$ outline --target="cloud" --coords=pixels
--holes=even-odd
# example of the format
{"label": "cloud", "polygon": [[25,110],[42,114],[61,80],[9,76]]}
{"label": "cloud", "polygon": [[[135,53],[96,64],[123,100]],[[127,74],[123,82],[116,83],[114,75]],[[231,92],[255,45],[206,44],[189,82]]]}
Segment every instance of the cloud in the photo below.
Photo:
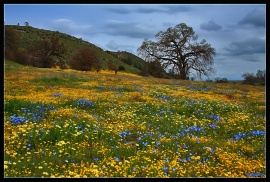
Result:
{"label": "cloud", "polygon": [[224,48],[228,53],[228,55],[233,55],[233,56],[249,54],[249,55],[259,53],[264,53],[265,55],[266,49],[266,43],[264,39],[257,38],[259,39],[251,38],[253,39],[249,39],[241,41],[233,41],[229,46],[229,47]]}
{"label": "cloud", "polygon": [[176,5],[172,4],[174,5],[165,5],[161,7],[165,8],[163,12],[166,13],[173,13],[186,12],[192,10],[192,7],[188,5]]}
{"label": "cloud", "polygon": [[129,45],[119,44],[114,41],[110,41],[104,46],[110,50],[115,51],[122,50],[120,51],[125,51],[135,53],[137,52],[133,50],[136,50],[136,47],[134,46]]}
{"label": "cloud", "polygon": [[118,50],[121,46],[115,42],[114,41],[110,41],[104,46],[111,50],[115,50],[114,51]]}
{"label": "cloud", "polygon": [[75,24],[72,20],[66,19],[55,19],[57,20],[53,20],[50,24],[51,29],[58,30],[58,31],[72,35],[77,34],[88,34],[94,31],[94,28],[90,25],[81,25]]}
{"label": "cloud", "polygon": [[201,29],[209,31],[216,31],[222,29],[222,26],[221,26],[217,24],[212,20],[211,20],[207,23],[201,24],[200,27]]}
{"label": "cloud", "polygon": [[124,6],[119,6],[107,7],[106,9],[109,11],[119,14],[139,13],[147,14],[156,13],[167,13],[171,14],[176,13],[189,11],[192,9],[191,6],[185,5],[144,5],[138,6],[134,5],[133,7],[129,8],[128,8]]}
{"label": "cloud", "polygon": [[112,6],[114,7],[110,7],[104,8],[111,12],[119,14],[127,14],[131,13],[130,9],[124,8],[121,6]]}
{"label": "cloud", "polygon": [[153,37],[155,32],[153,32],[153,27],[148,26],[144,26],[138,23],[129,23],[121,21],[113,20],[107,20],[104,27],[102,29],[102,33],[103,33],[116,36],[125,36],[133,38],[146,38]]}
{"label": "cloud", "polygon": [[240,25],[244,25],[247,24],[254,25],[256,27],[265,27],[266,23],[266,15],[265,8],[261,7],[259,8],[257,8],[248,14],[241,20],[237,23]]}

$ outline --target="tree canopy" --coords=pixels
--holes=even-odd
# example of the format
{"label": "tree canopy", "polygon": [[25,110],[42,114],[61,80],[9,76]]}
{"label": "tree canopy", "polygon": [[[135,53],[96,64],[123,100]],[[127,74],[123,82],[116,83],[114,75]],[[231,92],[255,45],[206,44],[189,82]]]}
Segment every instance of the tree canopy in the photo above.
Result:
{"label": "tree canopy", "polygon": [[171,68],[175,73],[179,74],[181,79],[187,79],[193,69],[201,79],[202,75],[208,76],[214,72],[212,66],[214,62],[213,57],[216,53],[214,47],[213,49],[209,43],[207,43],[205,39],[198,41],[198,37],[193,30],[192,27],[187,26],[185,23],[180,23],[173,28],[169,27],[165,32],[161,31],[156,34],[156,42],[146,39],[143,42],[141,46],[137,50],[139,55],[144,59],[148,61],[153,61],[157,60],[166,68]]}
{"label": "tree canopy", "polygon": [[87,47],[82,47],[76,51],[73,55],[70,61],[70,65],[72,69],[84,71],[89,71],[94,68],[94,69],[98,70],[97,71],[101,69],[101,63],[99,59],[97,58],[97,54],[95,50],[91,48]]}
{"label": "tree canopy", "polygon": [[45,68],[50,68],[54,63],[53,59],[56,58],[60,59],[64,59],[67,51],[65,46],[62,42],[61,44],[59,37],[55,36],[53,36],[49,39],[41,40],[32,46],[31,46],[28,48],[30,53],[30,63],[35,66]]}

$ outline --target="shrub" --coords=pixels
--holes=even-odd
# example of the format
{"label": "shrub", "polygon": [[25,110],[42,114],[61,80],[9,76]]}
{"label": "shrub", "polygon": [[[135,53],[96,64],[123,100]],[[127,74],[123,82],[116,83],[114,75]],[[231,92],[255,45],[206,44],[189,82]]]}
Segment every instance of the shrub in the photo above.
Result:
{"label": "shrub", "polygon": [[89,71],[96,66],[100,64],[98,59],[97,56],[96,52],[92,49],[88,47],[83,47],[76,51],[72,57],[72,58],[69,63],[71,68],[77,70],[85,71]]}
{"label": "shrub", "polygon": [[14,56],[15,61],[21,64],[25,65],[29,65],[28,58],[29,58],[28,51],[24,48],[18,48],[18,50],[17,50],[15,55]]}
{"label": "shrub", "polygon": [[116,66],[113,62],[112,60],[108,60],[107,66],[108,64],[108,70],[113,71],[117,71],[117,67]]}
{"label": "shrub", "polygon": [[119,70],[121,70],[125,71],[125,67],[123,66],[119,66]]}
{"label": "shrub", "polygon": [[217,78],[215,79],[216,83],[228,83],[228,82],[227,78]]}
{"label": "shrub", "polygon": [[266,71],[267,70],[260,71],[262,70],[258,70],[256,76],[252,73],[245,73],[241,76],[244,77],[244,81],[242,82],[243,84],[258,85],[265,85]]}
{"label": "shrub", "polygon": [[5,56],[6,59],[13,60],[17,49],[18,47],[18,45],[20,38],[17,32],[13,28],[9,27],[6,27],[5,25],[4,34],[5,32],[4,37],[5,35],[4,40],[5,38],[4,42]]}

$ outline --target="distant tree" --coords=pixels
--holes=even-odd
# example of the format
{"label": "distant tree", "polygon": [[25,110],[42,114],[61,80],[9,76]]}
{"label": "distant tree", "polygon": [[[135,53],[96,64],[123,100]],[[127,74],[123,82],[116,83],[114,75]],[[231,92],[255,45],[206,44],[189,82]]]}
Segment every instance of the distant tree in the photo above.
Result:
{"label": "distant tree", "polygon": [[8,59],[13,60],[14,58],[14,56],[18,48],[18,45],[20,38],[17,32],[13,28],[5,26],[4,33],[4,45],[5,55],[5,59]]}
{"label": "distant tree", "polygon": [[107,64],[108,66],[108,70],[111,71],[115,71],[115,75],[117,73],[118,69],[116,65],[114,64],[112,60],[108,60]]}
{"label": "distant tree", "polygon": [[20,26],[19,22],[17,25],[18,26]]}
{"label": "distant tree", "polygon": [[148,63],[148,73],[153,76],[159,78],[163,78],[165,75],[165,71],[161,64],[158,60],[153,61],[149,62]]}
{"label": "distant tree", "polygon": [[155,42],[145,39],[142,44],[138,49],[138,54],[146,60],[159,60],[162,65],[166,68],[169,66],[174,65],[175,72],[179,73],[182,79],[187,79],[190,73],[190,70],[194,70],[200,78],[202,74],[203,75],[208,76],[213,72],[212,64],[213,66],[213,57],[215,54],[215,49],[208,43],[204,39],[197,43],[198,36],[194,32],[192,28],[187,26],[184,22],[175,26],[174,28],[170,27],[164,32],[161,31],[156,34],[157,41]]}
{"label": "distant tree", "polygon": [[83,47],[79,49],[73,54],[71,61],[70,59],[70,66],[72,69],[84,71],[89,71],[94,68],[95,68],[96,65],[96,69],[100,63],[99,64],[100,60],[97,58],[97,54],[95,50],[89,47]]}
{"label": "distant tree", "polygon": [[142,64],[140,64],[138,63],[136,68],[140,70],[142,70]]}
{"label": "distant tree", "polygon": [[227,78],[215,78],[215,82],[218,83],[228,83],[228,82]]}
{"label": "distant tree", "polygon": [[132,65],[133,63],[132,59],[128,56],[121,58],[120,60],[124,62],[129,65]]}
{"label": "distant tree", "polygon": [[102,68],[101,61],[98,59],[94,62],[93,69],[97,71],[95,72],[100,72],[100,71]]}
{"label": "distant tree", "polygon": [[266,70],[258,70],[256,74],[258,80],[258,84],[261,85],[265,85],[266,77]]}
{"label": "distant tree", "polygon": [[38,67],[47,68],[51,67],[56,64],[54,63],[57,62],[53,59],[57,58],[58,60],[61,59],[65,59],[67,49],[66,48],[63,43],[60,43],[60,41],[59,37],[55,36],[53,36],[49,39],[47,39],[39,41],[35,44],[33,46],[29,47],[30,58],[29,62],[34,66]]}
{"label": "distant tree", "polygon": [[118,70],[120,70],[125,71],[125,67],[121,65],[120,65]]}
{"label": "distant tree", "polygon": [[26,22],[24,23],[27,28],[29,26],[29,22]]}
{"label": "distant tree", "polygon": [[244,73],[242,76],[244,79],[242,83],[244,84],[257,85],[265,85],[266,74],[266,70],[258,70],[256,74],[256,75],[252,73]]}
{"label": "distant tree", "polygon": [[21,48],[21,47],[17,49],[15,56],[15,58],[14,58],[16,62],[17,62],[24,65],[30,65],[28,60],[29,58],[29,54],[27,49],[25,48]]}
{"label": "distant tree", "polygon": [[209,79],[204,80],[207,82],[213,82],[213,80]]}
{"label": "distant tree", "polygon": [[136,68],[138,68],[138,65],[135,61],[132,66]]}
{"label": "distant tree", "polygon": [[139,74],[142,76],[146,76],[144,77],[149,76],[148,67],[147,63],[145,63],[142,67],[142,68]]}

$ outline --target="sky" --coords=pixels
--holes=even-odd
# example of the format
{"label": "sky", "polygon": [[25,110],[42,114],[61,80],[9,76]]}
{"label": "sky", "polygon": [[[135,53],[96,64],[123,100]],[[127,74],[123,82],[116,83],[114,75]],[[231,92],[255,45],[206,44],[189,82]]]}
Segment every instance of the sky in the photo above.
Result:
{"label": "sky", "polygon": [[4,4],[4,25],[17,25],[18,23],[23,27],[27,21],[31,27],[62,32],[82,39],[96,45],[104,50],[115,51],[126,51],[138,56],[137,50],[145,39],[156,41],[155,35],[160,31],[165,31],[170,27],[174,27],[178,24],[183,23],[192,28],[199,40],[205,39],[216,51],[214,58],[214,66],[215,74],[211,75],[208,79],[223,78],[230,80],[242,80],[243,73],[252,73],[256,74],[258,70],[266,70],[266,4]]}

